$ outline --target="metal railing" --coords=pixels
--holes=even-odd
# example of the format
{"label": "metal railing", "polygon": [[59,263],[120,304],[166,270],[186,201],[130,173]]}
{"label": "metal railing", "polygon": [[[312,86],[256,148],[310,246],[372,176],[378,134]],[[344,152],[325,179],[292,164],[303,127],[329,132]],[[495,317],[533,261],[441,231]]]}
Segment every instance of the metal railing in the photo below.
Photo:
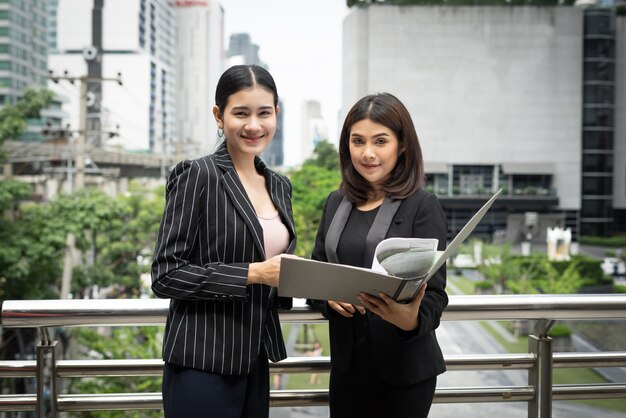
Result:
{"label": "metal railing", "polygon": [[[436,389],[434,403],[507,402],[528,402],[528,418],[551,418],[553,400],[626,398],[626,383],[558,385],[552,383],[553,368],[582,367],[626,367],[626,352],[572,353],[554,353],[548,332],[557,320],[572,319],[626,319],[626,295],[475,295],[470,296],[451,296],[449,305],[441,318],[445,321],[507,320],[536,320],[535,329],[529,337],[529,353],[445,356],[447,370],[528,370],[528,385],[518,386],[447,387]],[[102,300],[68,300],[4,301],[1,313],[2,325],[7,328],[39,328],[42,342],[37,346],[36,361],[0,361],[0,378],[37,378],[37,393],[24,395],[0,395],[0,411],[36,411],[40,417],[57,416],[59,412],[79,411],[161,409],[161,393],[81,394],[58,394],[57,379],[103,376],[161,376],[163,361],[154,359],[104,360],[57,360],[56,343],[49,338],[48,327],[164,325],[170,301],[157,299]],[[272,407],[328,405],[328,390],[271,390],[270,403]],[[272,373],[328,372],[330,368],[329,357],[291,357],[270,366]],[[320,314],[304,307],[281,313],[282,322],[311,323],[326,321]]]}

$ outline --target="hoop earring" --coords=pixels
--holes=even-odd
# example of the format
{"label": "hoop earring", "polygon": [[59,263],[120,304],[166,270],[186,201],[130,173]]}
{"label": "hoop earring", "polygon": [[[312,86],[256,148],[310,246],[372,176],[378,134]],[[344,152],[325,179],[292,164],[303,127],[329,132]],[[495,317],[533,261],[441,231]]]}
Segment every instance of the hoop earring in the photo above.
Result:
{"label": "hoop earring", "polygon": [[219,128],[218,127],[217,132],[218,137],[222,138],[224,136],[224,132],[223,128]]}

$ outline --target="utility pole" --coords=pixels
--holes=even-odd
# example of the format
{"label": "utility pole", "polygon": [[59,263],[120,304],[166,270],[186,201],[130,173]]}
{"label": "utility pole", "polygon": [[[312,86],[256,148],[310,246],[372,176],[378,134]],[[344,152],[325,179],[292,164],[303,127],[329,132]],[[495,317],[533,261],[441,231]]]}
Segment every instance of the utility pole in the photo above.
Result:
{"label": "utility pole", "polygon": [[75,171],[73,191],[84,188],[85,180],[85,145],[87,141],[87,121],[89,101],[88,82],[97,81],[116,81],[120,86],[123,85],[121,77],[121,73],[118,73],[116,78],[98,77],[83,76],[77,77],[68,75],[67,70],[63,75],[56,76],[50,70],[48,76],[55,84],[60,80],[65,80],[73,84],[77,81],[80,81],[79,118],[78,140],[76,146],[76,151],[74,156],[75,164],[74,173]]}

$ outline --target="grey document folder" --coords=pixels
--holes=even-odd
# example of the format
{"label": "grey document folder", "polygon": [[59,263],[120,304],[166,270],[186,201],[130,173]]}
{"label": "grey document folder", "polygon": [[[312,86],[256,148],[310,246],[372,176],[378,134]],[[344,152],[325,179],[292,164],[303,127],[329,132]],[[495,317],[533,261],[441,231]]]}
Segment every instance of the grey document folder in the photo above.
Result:
{"label": "grey document folder", "polygon": [[[282,257],[278,292],[279,296],[348,302],[354,304],[360,304],[357,295],[362,292],[377,296],[379,292],[383,292],[398,301],[403,302],[412,300],[422,284],[428,281],[433,275],[459,247],[483,217],[501,192],[499,189],[478,211],[463,228],[443,252],[436,252],[426,273],[419,277],[405,278],[387,274],[376,258],[379,252],[378,248],[383,248],[387,251],[394,245],[392,239],[406,242],[413,239],[406,239],[390,238],[381,242],[375,252],[374,269],[370,269],[323,262],[291,256]],[[425,241],[421,238],[414,238],[416,242]]]}

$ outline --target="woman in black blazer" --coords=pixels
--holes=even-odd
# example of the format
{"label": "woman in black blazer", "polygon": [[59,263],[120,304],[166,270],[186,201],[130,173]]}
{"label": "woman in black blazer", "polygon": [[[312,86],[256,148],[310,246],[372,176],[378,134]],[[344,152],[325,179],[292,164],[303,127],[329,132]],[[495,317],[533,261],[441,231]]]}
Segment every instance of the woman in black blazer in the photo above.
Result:
{"label": "woman in black blazer", "polygon": [[171,299],[163,343],[163,402],[166,417],[267,417],[269,413],[269,375],[268,358],[275,362],[285,358],[286,352],[276,307],[290,307],[290,299],[278,301],[277,290],[281,253],[293,253],[296,241],[291,204],[291,185],[287,178],[270,170],[258,157],[274,137],[279,109],[276,86],[270,74],[259,66],[240,65],[229,68],[221,77],[216,88],[216,104],[213,111],[218,127],[218,134],[225,139],[215,153],[198,159],[179,163],[170,174],[166,188],[166,201],[152,266],[152,288],[156,296]]}
{"label": "woman in black blazer", "polygon": [[[447,230],[446,218],[436,197],[423,189],[424,175],[421,149],[413,123],[405,106],[394,96],[384,93],[364,97],[355,104],[346,117],[341,133],[339,148],[342,177],[341,189],[331,193],[326,202],[312,255],[312,259],[371,268],[375,247],[381,240],[391,237],[438,238],[438,250],[445,249]],[[437,376],[445,371],[445,364],[435,334],[448,299],[445,289],[446,275],[444,265],[429,281],[427,287],[422,287],[413,301],[405,304],[397,303],[384,294],[374,295],[360,294],[361,307],[338,301],[313,301],[329,320],[331,352],[330,409],[332,418],[349,417],[426,417],[433,400]]]}

